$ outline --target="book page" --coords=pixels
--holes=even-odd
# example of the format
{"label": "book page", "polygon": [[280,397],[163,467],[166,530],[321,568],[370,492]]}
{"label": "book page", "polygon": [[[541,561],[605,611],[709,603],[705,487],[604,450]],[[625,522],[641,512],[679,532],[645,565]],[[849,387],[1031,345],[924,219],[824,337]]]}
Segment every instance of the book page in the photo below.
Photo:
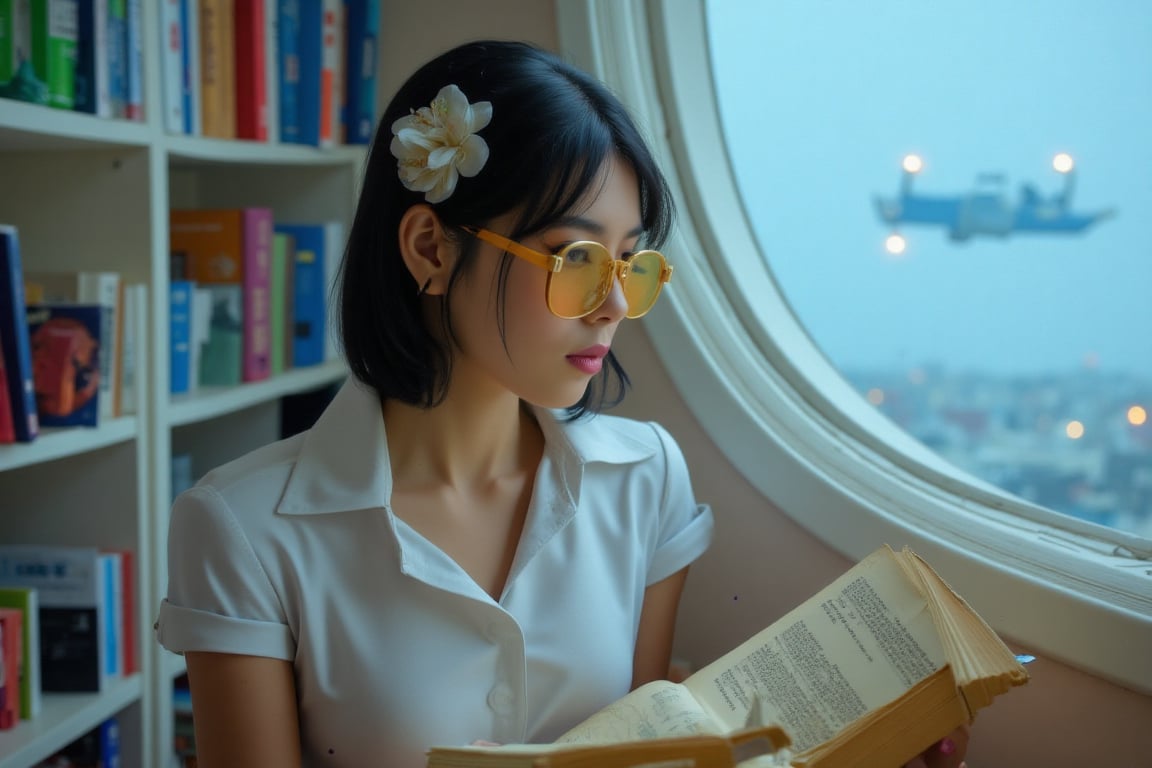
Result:
{"label": "book page", "polygon": [[887,704],[948,662],[924,597],[906,577],[889,548],[875,552],[808,601],[731,652],[693,674],[684,684],[725,731],[742,727],[753,704],[758,697],[764,720],[781,724],[792,738],[797,753],[827,740],[867,712]]}
{"label": "book page", "polygon": [[719,728],[683,685],[664,681],[654,681],[638,688],[598,712],[560,737],[556,743],[611,743],[707,733],[721,733],[727,730]]}

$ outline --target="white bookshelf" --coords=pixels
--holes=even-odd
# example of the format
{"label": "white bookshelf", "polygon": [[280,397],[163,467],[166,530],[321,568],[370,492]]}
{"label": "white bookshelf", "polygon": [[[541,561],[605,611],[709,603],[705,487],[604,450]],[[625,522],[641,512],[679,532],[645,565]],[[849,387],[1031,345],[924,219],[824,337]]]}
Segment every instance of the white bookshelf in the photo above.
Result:
{"label": "white bookshelf", "polygon": [[123,766],[169,766],[172,762],[172,681],[183,671],[183,660],[156,645],[151,628],[166,584],[167,524],[171,495],[169,463],[174,452],[191,452],[195,474],[278,437],[280,399],[338,382],[347,373],[341,362],[296,369],[267,381],[173,397],[168,396],[168,208],[268,205],[281,221],[341,220],[350,228],[365,151],[358,147],[315,148],[168,135],[162,122],[158,4],[143,3],[146,122],[114,121],[0,98],[0,222],[18,226],[25,269],[107,269],[119,271],[126,282],[148,285],[148,324],[142,341],[139,411],[88,429],[46,430],[34,443],[0,446],[0,543],[82,544],[133,548],[137,553],[137,620],[141,673],[115,682],[103,694],[45,695],[43,714],[0,734],[0,768],[28,768],[114,714],[120,717]]}

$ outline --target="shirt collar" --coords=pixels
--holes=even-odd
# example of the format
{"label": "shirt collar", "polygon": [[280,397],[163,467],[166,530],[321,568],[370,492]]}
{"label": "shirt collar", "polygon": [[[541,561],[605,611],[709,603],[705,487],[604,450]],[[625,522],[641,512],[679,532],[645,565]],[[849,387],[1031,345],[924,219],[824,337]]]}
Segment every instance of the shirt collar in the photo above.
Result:
{"label": "shirt collar", "polygon": [[[316,514],[386,507],[391,497],[392,481],[386,437],[378,397],[371,388],[350,376],[311,429],[304,433],[300,451],[276,512],[289,515]],[[645,442],[621,427],[618,419],[606,416],[587,416],[572,422],[563,421],[563,411],[535,407],[533,411],[543,432],[548,453],[561,468],[568,484],[580,476],[583,466],[590,463],[626,464],[641,461],[653,455],[658,447],[655,440]]]}

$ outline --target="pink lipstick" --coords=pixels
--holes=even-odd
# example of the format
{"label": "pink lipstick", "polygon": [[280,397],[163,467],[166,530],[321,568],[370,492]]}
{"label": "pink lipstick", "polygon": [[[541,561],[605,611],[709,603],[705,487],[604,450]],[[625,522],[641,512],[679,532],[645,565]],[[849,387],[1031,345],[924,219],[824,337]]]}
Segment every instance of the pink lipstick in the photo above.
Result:
{"label": "pink lipstick", "polygon": [[581,351],[566,356],[568,362],[583,373],[590,375],[595,375],[602,369],[603,359],[609,352],[609,347],[605,345],[594,345]]}

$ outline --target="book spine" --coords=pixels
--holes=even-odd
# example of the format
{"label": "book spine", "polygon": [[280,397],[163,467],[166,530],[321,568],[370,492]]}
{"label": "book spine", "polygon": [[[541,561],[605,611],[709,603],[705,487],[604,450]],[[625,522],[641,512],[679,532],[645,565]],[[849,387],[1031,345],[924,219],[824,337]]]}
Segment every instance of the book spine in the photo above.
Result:
{"label": "book spine", "polygon": [[295,255],[293,281],[294,317],[293,354],[293,365],[297,367],[319,364],[324,361],[324,348],[326,309],[327,304],[324,277],[324,235],[322,225],[284,225],[277,230],[293,236],[295,243]]}
{"label": "book spine", "polygon": [[325,318],[323,339],[324,359],[328,361],[339,359],[338,340],[335,331],[335,325],[327,313],[330,309],[329,299],[333,294],[342,257],[345,237],[343,223],[338,221],[330,221],[322,224],[323,238],[323,269],[325,304]]}
{"label": "book spine", "polygon": [[201,133],[205,136],[228,139],[236,138],[235,71],[234,24],[231,0],[201,0],[198,6],[200,40]]}
{"label": "book spine", "polygon": [[242,270],[244,290],[243,325],[244,339],[242,376],[244,381],[260,381],[268,378],[271,371],[271,351],[269,294],[270,290],[273,228],[273,211],[268,208],[248,208],[243,210],[243,255]]}
{"label": "book spine", "polygon": [[48,105],[60,109],[73,110],[75,101],[74,78],[78,32],[78,9],[77,0],[33,0],[31,4],[32,43],[31,58],[34,72],[46,83],[48,90]]}
{"label": "book spine", "polygon": [[39,421],[36,403],[30,339],[28,332],[22,267],[17,229],[0,224],[0,312],[0,338],[2,342],[15,437],[18,442],[31,442],[39,434]]}
{"label": "book spine", "polygon": [[21,717],[21,694],[20,687],[23,647],[23,614],[19,609],[0,607],[0,730],[6,730],[16,727]]}
{"label": "book spine", "polygon": [[19,610],[22,615],[22,647],[19,683],[20,718],[26,720],[32,719],[40,713],[42,706],[40,663],[39,592],[33,587],[0,586],[0,606]]}
{"label": "book spine", "polygon": [[124,549],[116,551],[120,558],[121,610],[120,635],[123,658],[122,672],[126,676],[139,672],[140,668],[136,614],[136,558],[133,550]]}
{"label": "book spine", "polygon": [[10,444],[16,441],[8,383],[8,379],[5,368],[3,342],[0,338],[0,444]]}
{"label": "book spine", "polygon": [[319,85],[319,121],[317,146],[330,147],[336,144],[337,127],[340,119],[341,103],[341,74],[343,61],[341,40],[342,36],[342,0],[322,0],[322,16]]}
{"label": "book spine", "polygon": [[181,0],[162,0],[160,19],[160,43],[162,47],[161,74],[165,131],[171,134],[178,135],[185,132],[184,116],[183,53],[184,36],[181,12]]}
{"label": "book spine", "polygon": [[299,120],[300,74],[299,42],[300,28],[300,0],[277,0],[277,54],[278,96],[279,107],[278,118],[280,141],[286,143],[300,143],[301,127]]}
{"label": "book spine", "polygon": [[114,716],[103,721],[98,728],[98,738],[99,760],[98,764],[99,768],[122,768],[120,737],[120,728],[118,719]]}
{"label": "book spine", "polygon": [[367,144],[371,142],[375,126],[376,83],[377,55],[380,26],[380,0],[345,0],[346,27],[347,33],[345,67],[345,90],[344,107],[342,111],[343,139],[346,144]]}
{"label": "book spine", "polygon": [[128,90],[128,63],[127,0],[108,0],[107,11],[106,40],[109,75],[109,100],[111,117],[122,118],[127,115]]}
{"label": "book spine", "polygon": [[200,114],[199,37],[199,21],[197,0],[180,0],[181,38],[181,84],[183,100],[184,133],[188,135],[199,135],[201,120]]}
{"label": "book spine", "polygon": [[142,0],[127,0],[125,33],[126,83],[125,118],[138,122],[144,120],[143,44],[143,16]]}
{"label": "book spine", "polygon": [[266,59],[266,45],[265,0],[235,0],[235,6],[236,132],[237,138],[261,141],[268,141],[267,81],[265,65]]}
{"label": "book spine", "polygon": [[120,415],[117,406],[121,367],[121,327],[122,307],[120,274],[114,272],[79,272],[78,277],[78,301],[99,304],[101,308],[100,371],[100,402],[99,413],[101,419],[109,419]]}
{"label": "book spine", "polygon": [[265,107],[267,134],[266,140],[271,143],[280,142],[280,124],[279,101],[280,80],[279,69],[279,0],[263,0],[264,12],[264,27],[263,36],[265,56],[264,64],[265,82]]}
{"label": "book spine", "polygon": [[298,21],[296,35],[298,70],[296,105],[296,119],[299,134],[292,140],[296,143],[314,146],[319,146],[322,109],[321,98],[321,86],[323,23],[322,7],[320,0],[306,0],[299,4]]}
{"label": "book spine", "polygon": [[182,280],[174,280],[169,283],[170,382],[170,394],[188,393],[192,389],[190,353],[191,349],[192,317],[192,296],[195,285],[192,281]]}
{"label": "book spine", "polygon": [[105,620],[103,624],[104,638],[104,673],[107,678],[121,677],[123,666],[123,651],[120,641],[120,631],[122,620],[121,583],[121,563],[119,555],[115,553],[105,553],[100,555],[100,566],[103,572]]}

